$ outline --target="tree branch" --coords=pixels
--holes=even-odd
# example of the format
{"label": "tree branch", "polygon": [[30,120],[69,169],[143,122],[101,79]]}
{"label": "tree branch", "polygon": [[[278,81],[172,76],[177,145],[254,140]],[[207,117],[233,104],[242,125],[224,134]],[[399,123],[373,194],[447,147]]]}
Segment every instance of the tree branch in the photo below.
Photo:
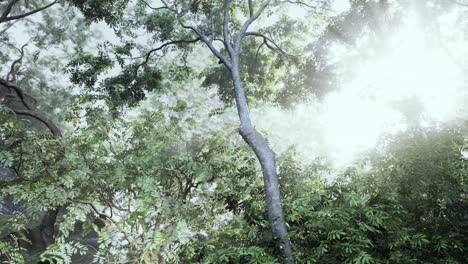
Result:
{"label": "tree branch", "polygon": [[[278,53],[283,56],[289,60],[291,56],[290,54],[289,54],[285,51],[277,44],[270,38],[261,33],[257,32],[247,32],[246,31],[245,36],[255,36],[263,38],[264,42],[263,43],[270,49]],[[271,43],[272,45],[269,44]]]}
{"label": "tree branch", "polygon": [[255,65],[256,65],[258,60],[256,59],[258,59],[258,55],[260,50],[263,46],[264,44],[265,46],[267,41],[264,39],[262,43],[258,48],[256,52],[255,59]]}
{"label": "tree branch", "polygon": [[230,38],[229,33],[229,5],[231,0],[224,0],[224,4],[223,6],[224,12],[223,27],[224,43],[230,55],[232,56],[233,52],[233,48],[232,47]]}
{"label": "tree branch", "polygon": [[131,245],[132,243],[128,234],[125,230],[118,228],[118,223],[113,218],[108,215],[104,213],[99,211],[95,205],[91,202],[82,200],[68,198],[69,201],[73,203],[78,203],[87,205],[91,206],[91,207],[95,213],[99,215],[102,218],[107,219],[113,223],[124,235],[125,238]]}
{"label": "tree branch", "polygon": [[148,7],[153,10],[157,11],[163,9],[169,9],[165,6],[159,7],[154,8],[156,7],[153,7],[147,2],[143,0],[139,0],[142,2]]}
{"label": "tree branch", "polygon": [[218,16],[223,9],[224,5],[217,9],[216,9],[214,13],[212,15],[210,12],[210,30],[211,32],[210,39],[211,43],[215,38],[214,27],[214,18]]}
{"label": "tree branch", "polygon": [[218,50],[212,45],[212,43],[208,37],[201,32],[196,28],[192,26],[184,24],[181,19],[182,15],[177,12],[177,10],[169,6],[165,0],[161,0],[162,3],[171,11],[176,14],[177,19],[180,25],[184,28],[189,29],[196,33],[212,52],[221,62],[225,64],[229,71],[233,68],[232,67],[231,63],[227,57],[225,56]]}
{"label": "tree branch", "polygon": [[282,1],[278,1],[278,3],[284,3],[295,4],[302,5],[308,8],[315,9],[317,9],[317,6],[313,6],[304,2],[300,1],[283,0]]}
{"label": "tree branch", "polygon": [[20,54],[20,57],[13,62],[11,66],[10,71],[7,75],[6,78],[6,80],[11,82],[16,81],[16,77],[15,75],[16,73],[15,66],[17,63],[21,63],[22,60],[24,56],[24,49],[28,44],[29,43],[25,43],[19,50]]}
{"label": "tree branch", "polygon": [[[34,14],[41,11],[46,9],[59,2],[55,1],[43,7],[31,11],[20,15],[12,16],[7,17],[9,13],[11,10],[8,11],[8,13],[5,12],[0,19],[0,23],[9,21],[14,20],[20,19]],[[16,2],[19,0],[12,0],[12,1]],[[6,17],[3,17],[4,16]]]}
{"label": "tree branch", "polygon": [[68,198],[69,201],[73,203],[78,203],[88,205],[90,205],[94,212],[99,215],[99,216],[103,218],[108,219],[114,224],[117,224],[117,222],[108,215],[99,211],[95,205],[91,202],[75,199]]}
{"label": "tree branch", "polygon": [[57,137],[62,137],[62,135],[59,128],[49,119],[40,113],[35,110],[26,110],[16,109],[12,109],[16,114],[21,115],[33,117],[41,122],[45,125],[46,125],[53,135]]}
{"label": "tree branch", "polygon": [[54,136],[58,137],[62,137],[61,131],[55,124],[55,123],[42,114],[40,112],[36,111],[36,107],[28,102],[26,98],[26,95],[22,89],[16,85],[1,78],[0,79],[0,84],[15,91],[17,95],[20,99],[22,103],[27,109],[23,110],[24,109],[12,109],[16,114],[21,115],[29,116],[34,118],[38,120],[44,124],[51,132]]}
{"label": "tree branch", "polygon": [[137,66],[137,70],[142,66],[148,63],[149,59],[153,53],[163,49],[164,48],[171,45],[183,43],[193,43],[197,42],[201,40],[201,37],[198,37],[198,38],[190,40],[183,40],[185,39],[180,40],[176,40],[167,42],[158,47],[151,50],[145,55],[145,61],[140,64]]}
{"label": "tree branch", "polygon": [[234,45],[234,49],[238,52],[240,51],[240,44],[242,39],[245,35],[245,33],[248,29],[252,22],[256,20],[271,1],[272,0],[266,0],[254,14],[254,15],[249,18],[244,24],[241,29],[237,37]]}
{"label": "tree branch", "polygon": [[21,88],[20,88],[16,85],[12,83],[7,80],[0,78],[0,84],[4,85],[6,87],[14,90],[17,94],[23,104],[26,108],[30,110],[34,110],[35,108],[35,106],[29,103],[26,99],[26,95]]}
{"label": "tree branch", "polygon": [[5,32],[15,25],[16,22],[18,22],[18,20],[16,20],[12,22],[7,24],[8,25],[5,25],[3,29],[0,31],[0,35],[6,34],[5,33]]}

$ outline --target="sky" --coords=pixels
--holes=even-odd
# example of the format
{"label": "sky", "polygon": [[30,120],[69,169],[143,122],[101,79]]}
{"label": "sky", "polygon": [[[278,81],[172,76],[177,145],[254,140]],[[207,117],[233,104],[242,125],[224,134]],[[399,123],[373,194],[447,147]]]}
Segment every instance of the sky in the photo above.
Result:
{"label": "sky", "polygon": [[347,11],[350,7],[349,0],[334,0],[331,7],[333,11],[337,13],[341,13]]}

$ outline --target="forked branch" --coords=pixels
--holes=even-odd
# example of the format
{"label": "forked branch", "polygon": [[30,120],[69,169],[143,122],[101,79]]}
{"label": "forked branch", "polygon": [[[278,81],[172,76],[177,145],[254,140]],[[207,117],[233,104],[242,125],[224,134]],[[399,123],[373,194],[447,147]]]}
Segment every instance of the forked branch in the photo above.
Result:
{"label": "forked branch", "polygon": [[11,0],[7,5],[5,8],[5,9],[0,17],[0,23],[5,21],[10,13],[11,13],[13,6],[19,1],[17,0]]}
{"label": "forked branch", "polygon": [[240,30],[239,34],[237,36],[234,46],[235,51],[238,52],[240,51],[240,44],[242,39],[247,31],[249,27],[260,15],[269,4],[272,1],[270,0],[266,0],[254,14],[245,22]]}
{"label": "forked branch", "polygon": [[169,5],[165,0],[161,0],[162,3],[171,11],[175,14],[177,19],[179,23],[183,28],[188,29],[192,31],[197,34],[200,38],[208,47],[217,58],[230,70],[232,69],[232,66],[230,60],[225,56],[217,49],[214,46],[210,38],[209,38],[199,30],[195,27],[190,25],[185,24],[182,20],[182,18],[185,14],[184,13],[180,13],[174,8]]}
{"label": "forked branch", "polygon": [[[108,219],[113,224],[117,227],[119,227],[117,221],[107,214],[104,213],[100,211],[99,210],[92,202],[81,200],[68,198],[68,202],[69,201],[73,203],[77,203],[81,204],[88,205],[92,208],[92,210],[102,218],[104,219]],[[122,232],[126,240],[131,244],[132,242],[128,234],[125,230],[121,229],[120,231]]]}

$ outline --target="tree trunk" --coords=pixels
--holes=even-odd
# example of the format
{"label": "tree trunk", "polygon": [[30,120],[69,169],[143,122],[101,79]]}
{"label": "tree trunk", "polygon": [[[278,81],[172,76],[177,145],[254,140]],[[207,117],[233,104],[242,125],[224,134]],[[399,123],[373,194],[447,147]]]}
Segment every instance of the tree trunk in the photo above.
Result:
{"label": "tree trunk", "polygon": [[55,227],[56,219],[58,214],[59,208],[55,208],[47,211],[43,218],[39,227],[41,237],[44,243],[45,248],[55,243]]}
{"label": "tree trunk", "polygon": [[246,143],[251,147],[260,163],[262,169],[264,181],[264,189],[266,197],[266,202],[272,235],[277,242],[277,246],[286,263],[291,264],[295,263],[291,242],[289,240],[282,207],[275,161],[275,153],[268,145],[264,138],[252,125],[248,107],[239,71],[239,56],[232,56],[232,66],[231,73],[235,90],[235,94],[236,104],[240,120],[240,134]]}

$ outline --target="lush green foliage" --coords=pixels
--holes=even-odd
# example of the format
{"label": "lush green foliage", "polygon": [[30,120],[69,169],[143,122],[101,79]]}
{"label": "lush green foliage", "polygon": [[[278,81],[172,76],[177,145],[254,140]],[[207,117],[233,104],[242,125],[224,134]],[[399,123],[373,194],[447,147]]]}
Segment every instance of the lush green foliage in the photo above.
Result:
{"label": "lush green foliage", "polygon": [[462,157],[460,150],[464,144],[464,138],[457,129],[420,129],[392,139],[385,143],[385,154],[371,153],[367,166],[372,166],[368,172],[348,171],[333,184],[324,188],[305,191],[291,200],[289,216],[291,227],[297,239],[296,243],[305,262],[348,263],[466,263],[466,210],[468,205],[466,198],[467,160]]}

